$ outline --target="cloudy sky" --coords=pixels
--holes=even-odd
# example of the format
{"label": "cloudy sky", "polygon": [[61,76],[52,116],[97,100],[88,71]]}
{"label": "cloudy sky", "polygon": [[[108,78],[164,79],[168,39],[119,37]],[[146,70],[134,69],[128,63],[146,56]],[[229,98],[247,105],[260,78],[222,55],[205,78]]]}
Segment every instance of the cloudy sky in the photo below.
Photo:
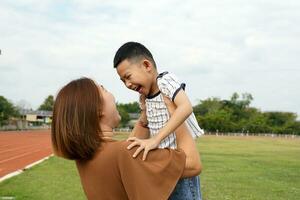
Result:
{"label": "cloudy sky", "polygon": [[0,0],[0,94],[16,104],[25,104],[29,107],[36,109],[49,94],[56,95],[58,89],[70,80],[84,76],[90,77],[102,84],[111,91],[119,102],[130,102],[136,100],[137,94],[126,89],[119,79],[112,65],[114,54],[120,45],[128,41],[138,41],[147,46],[153,54],[158,65],[159,71],[170,71],[177,75],[179,79],[187,83],[187,92],[194,105],[200,100],[212,97],[229,98],[233,92],[241,93],[246,92],[251,93],[254,98],[252,105],[264,111],[288,111],[295,112],[300,116],[300,65],[298,59],[300,55],[300,0],[252,0],[248,2],[240,0],[205,0],[179,1],[175,0],[147,1],[99,1],[29,0]]}

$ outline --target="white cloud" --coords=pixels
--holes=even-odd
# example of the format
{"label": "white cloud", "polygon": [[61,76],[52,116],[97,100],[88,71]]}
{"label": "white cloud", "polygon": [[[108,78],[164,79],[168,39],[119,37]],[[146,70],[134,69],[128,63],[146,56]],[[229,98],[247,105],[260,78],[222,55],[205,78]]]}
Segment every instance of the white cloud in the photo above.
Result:
{"label": "white cloud", "polygon": [[197,99],[202,99],[213,96],[227,98],[235,91],[252,93],[255,99],[254,105],[264,110],[282,110],[300,113],[300,108],[298,104],[300,100],[299,71],[298,56],[300,52],[300,41],[299,37],[300,29],[297,25],[300,19],[299,9],[300,4],[297,0],[290,1],[268,0],[264,1],[256,0],[248,2],[230,0],[218,1],[175,1],[167,0],[158,2],[148,1],[49,1],[4,1],[0,1],[0,47],[2,51],[0,58],[0,94],[16,102],[24,100],[37,108],[47,95],[56,93],[59,88],[70,80],[83,76],[89,76],[102,83],[115,94],[118,101],[125,102],[136,100],[137,95],[124,88],[112,66],[112,60],[115,52],[120,45],[127,41],[139,41],[146,45],[152,52],[158,64],[160,70],[172,71],[189,86],[188,91],[193,102]]}

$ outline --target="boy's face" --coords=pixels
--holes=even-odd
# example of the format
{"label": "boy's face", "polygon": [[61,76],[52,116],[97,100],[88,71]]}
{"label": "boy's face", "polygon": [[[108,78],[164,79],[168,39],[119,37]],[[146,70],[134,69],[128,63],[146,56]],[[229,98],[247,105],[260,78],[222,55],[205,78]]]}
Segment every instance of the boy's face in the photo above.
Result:
{"label": "boy's face", "polygon": [[131,61],[127,59],[121,62],[117,67],[117,72],[120,78],[123,82],[127,88],[135,91],[147,96],[148,95],[152,93],[153,83],[155,80],[153,73],[153,67],[150,61],[143,59],[139,61]]}

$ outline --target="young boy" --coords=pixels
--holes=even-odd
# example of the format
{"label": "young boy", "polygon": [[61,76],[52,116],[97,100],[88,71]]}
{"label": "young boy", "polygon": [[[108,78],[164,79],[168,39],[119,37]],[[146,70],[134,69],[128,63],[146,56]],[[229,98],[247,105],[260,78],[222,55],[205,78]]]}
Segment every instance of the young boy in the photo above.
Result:
{"label": "young boy", "polygon": [[[114,60],[114,65],[120,78],[129,89],[136,91],[140,93],[140,101],[142,110],[140,119],[136,124],[131,136],[135,136],[128,139],[134,142],[128,146],[129,149],[136,145],[140,146],[133,155],[135,157],[144,149],[143,157],[144,161],[149,151],[156,148],[176,148],[176,136],[174,132],[182,123],[185,123],[194,139],[203,134],[203,130],[200,128],[192,111],[192,106],[184,90],[185,84],[179,82],[173,74],[166,72],[158,74],[156,64],[151,53],[146,47],[139,43],[135,42],[128,42],[121,46],[116,53]],[[182,198],[181,193],[187,193],[187,190],[191,191],[191,195],[197,196],[197,200],[201,198],[199,176],[180,180],[173,193],[178,193],[177,198],[175,194],[173,199]],[[176,108],[171,117],[165,104],[163,95],[174,102]],[[150,132],[150,139],[147,133],[148,127]],[[138,138],[144,138],[144,140],[136,139]],[[145,121],[145,114],[147,119]]]}

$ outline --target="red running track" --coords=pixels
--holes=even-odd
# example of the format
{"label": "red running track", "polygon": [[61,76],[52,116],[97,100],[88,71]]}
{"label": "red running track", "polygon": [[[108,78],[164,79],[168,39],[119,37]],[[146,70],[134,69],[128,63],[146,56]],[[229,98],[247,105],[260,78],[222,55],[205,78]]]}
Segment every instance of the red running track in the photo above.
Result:
{"label": "red running track", "polygon": [[21,170],[28,165],[52,154],[50,130],[40,130],[36,131],[18,131],[0,132],[0,178],[8,174],[17,170]]}

